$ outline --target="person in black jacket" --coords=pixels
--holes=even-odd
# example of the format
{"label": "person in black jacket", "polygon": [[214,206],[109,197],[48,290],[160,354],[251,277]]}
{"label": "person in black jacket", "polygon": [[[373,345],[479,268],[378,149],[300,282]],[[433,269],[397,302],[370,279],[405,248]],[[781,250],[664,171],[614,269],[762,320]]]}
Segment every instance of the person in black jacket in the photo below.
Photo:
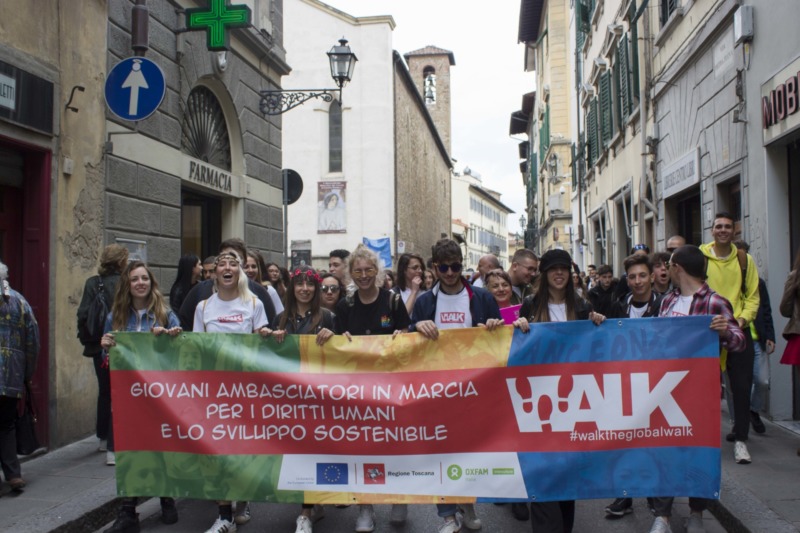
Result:
{"label": "person in black jacket", "polygon": [[601,265],[597,270],[597,283],[588,291],[588,298],[592,305],[593,310],[604,315],[608,314],[614,299],[616,284],[613,279],[613,274],[611,266],[607,265]]}
{"label": "person in black jacket", "polygon": [[[627,282],[631,292],[621,298],[613,302],[608,317],[618,319],[659,317],[662,298],[653,288],[654,273],[652,264],[648,256],[640,254],[634,254],[624,260]],[[617,498],[605,508],[606,514],[612,517],[621,517],[632,512],[632,498]]]}
{"label": "person in black jacket", "polygon": [[[769,355],[775,351],[775,333],[770,300],[764,279],[759,278],[759,290],[760,302],[756,318],[749,326],[754,342],[754,356],[753,384],[750,407],[751,413],[751,424],[755,432],[761,434],[765,433],[766,427],[760,417],[760,412],[763,408],[765,397],[769,389],[770,380],[769,363]],[[741,240],[734,243],[738,248],[749,253],[749,244]],[[732,418],[733,414],[732,399],[729,397],[728,407]]]}
{"label": "person in black jacket", "polygon": [[101,255],[98,275],[90,277],[86,280],[81,301],[77,311],[77,329],[80,341],[84,347],[83,355],[92,358],[98,383],[98,395],[96,413],[96,436],[100,440],[98,451],[106,452],[107,439],[109,434],[111,415],[111,406],[109,368],[103,368],[102,348],[99,339],[95,342],[85,338],[81,338],[81,332],[85,331],[89,308],[98,291],[101,279],[107,304],[110,308],[113,301],[121,273],[127,265],[129,254],[127,248],[117,244],[112,244],[105,247]]}
{"label": "person in black jacket", "polygon": [[[178,313],[183,331],[192,331],[195,309],[200,302],[210,297],[213,293],[213,280],[206,280],[195,285],[185,298]],[[262,303],[270,325],[272,325],[277,313],[275,306],[267,290],[260,284],[248,279],[248,286],[250,290]],[[233,238],[222,242],[219,249],[219,253],[232,252],[236,254],[244,261],[248,255],[245,242],[237,238]]]}
{"label": "person in black jacket", "polygon": [[171,288],[169,295],[169,301],[171,309],[177,314],[183,301],[192,288],[201,280],[202,274],[202,266],[200,260],[196,255],[190,253],[182,256],[179,261],[176,278]]}

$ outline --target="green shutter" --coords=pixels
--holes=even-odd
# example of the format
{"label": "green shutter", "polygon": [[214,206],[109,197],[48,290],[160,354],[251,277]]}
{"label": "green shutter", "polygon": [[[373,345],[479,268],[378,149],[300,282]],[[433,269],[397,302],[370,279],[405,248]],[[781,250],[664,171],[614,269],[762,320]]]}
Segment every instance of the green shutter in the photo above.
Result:
{"label": "green shutter", "polygon": [[576,144],[572,143],[570,147],[571,153],[571,159],[572,163],[571,167],[572,179],[572,189],[575,190],[577,186],[577,172],[578,168],[577,153]]}
{"label": "green shutter", "polygon": [[612,125],[613,116],[611,94],[611,88],[610,73],[607,69],[600,77],[599,81],[600,113],[599,121],[600,125],[601,139],[604,146],[609,143],[613,134],[613,123]]}
{"label": "green shutter", "polygon": [[631,114],[633,109],[631,97],[630,76],[628,50],[628,37],[626,33],[620,40],[617,51],[617,63],[619,70],[619,87],[620,109],[623,120],[627,119]]}
{"label": "green shutter", "polygon": [[543,118],[541,122],[539,133],[539,139],[540,143],[539,148],[539,153],[546,154],[549,148],[550,144],[550,107],[548,103],[546,109],[546,110]]}
{"label": "green shutter", "polygon": [[587,161],[589,169],[594,165],[599,155],[598,138],[597,103],[597,99],[593,98],[590,102],[588,111],[586,117]]}
{"label": "green shutter", "polygon": [[529,191],[530,196],[528,204],[532,206],[535,201],[535,199],[538,183],[538,160],[537,153],[531,153],[530,171],[529,186],[530,186]]}

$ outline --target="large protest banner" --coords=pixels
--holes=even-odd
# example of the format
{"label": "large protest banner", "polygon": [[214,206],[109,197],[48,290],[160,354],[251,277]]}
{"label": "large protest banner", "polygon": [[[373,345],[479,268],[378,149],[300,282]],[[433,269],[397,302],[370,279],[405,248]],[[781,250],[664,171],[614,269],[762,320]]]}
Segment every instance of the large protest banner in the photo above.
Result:
{"label": "large protest banner", "polygon": [[607,321],[599,327],[588,321],[534,325],[527,335],[507,326],[491,333],[482,328],[444,331],[435,342],[414,334],[346,338],[337,336],[320,348],[311,336],[289,336],[283,344],[255,335],[190,333],[173,338],[145,333],[117,333],[111,360],[118,494],[129,496],[167,496],[228,500],[323,503],[446,502],[579,499],[668,495],[718,498],[720,481],[719,339],[709,328],[710,316]]}

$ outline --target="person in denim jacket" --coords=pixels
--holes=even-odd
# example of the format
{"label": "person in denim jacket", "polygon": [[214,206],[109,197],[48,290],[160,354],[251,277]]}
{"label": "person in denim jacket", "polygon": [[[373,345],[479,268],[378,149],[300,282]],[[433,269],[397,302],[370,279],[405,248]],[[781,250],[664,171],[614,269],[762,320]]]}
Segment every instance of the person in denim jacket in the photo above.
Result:
{"label": "person in denim jacket", "polygon": [[[132,261],[121,275],[111,310],[107,318],[101,345],[105,352],[104,365],[108,366],[108,350],[116,345],[113,331],[135,332],[151,332],[156,335],[167,334],[174,337],[182,331],[178,317],[167,305],[149,268],[142,261]],[[105,533],[125,533],[139,531],[138,516],[135,511],[137,498],[124,498],[116,521]],[[173,498],[161,498],[162,522],[169,524],[179,521]],[[114,450],[113,427],[112,423],[108,436],[107,465],[116,465]]]}

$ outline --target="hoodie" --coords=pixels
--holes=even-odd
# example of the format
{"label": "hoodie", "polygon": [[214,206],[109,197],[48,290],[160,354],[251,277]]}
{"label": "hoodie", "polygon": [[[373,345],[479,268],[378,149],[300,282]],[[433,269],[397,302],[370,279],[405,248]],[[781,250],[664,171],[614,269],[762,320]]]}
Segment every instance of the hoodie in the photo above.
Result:
{"label": "hoodie", "polygon": [[710,288],[727,299],[731,304],[735,318],[743,318],[746,325],[754,321],[757,315],[760,303],[758,270],[751,255],[747,254],[746,287],[746,292],[742,294],[742,272],[737,255],[737,248],[731,244],[731,252],[727,257],[717,258],[713,251],[713,242],[699,246],[701,250],[708,259],[707,272],[707,283]]}

